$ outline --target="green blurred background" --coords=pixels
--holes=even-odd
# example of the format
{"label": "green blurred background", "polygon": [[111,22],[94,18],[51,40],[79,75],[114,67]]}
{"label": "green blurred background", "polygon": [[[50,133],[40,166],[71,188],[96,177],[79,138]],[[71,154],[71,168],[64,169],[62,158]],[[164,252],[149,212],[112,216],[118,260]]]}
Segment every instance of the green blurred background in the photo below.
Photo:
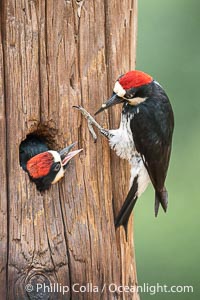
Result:
{"label": "green blurred background", "polygon": [[200,299],[200,197],[200,115],[200,0],[138,0],[139,7],[138,24],[137,69],[142,70],[152,75],[165,89],[171,101],[175,115],[175,127],[172,156],[168,173],[167,184],[169,195],[169,203],[167,215],[161,210],[156,220],[154,216],[154,193],[151,187],[145,192],[135,208],[135,241],[137,268],[139,284],[147,283],[152,286],[156,283],[170,285],[194,285],[194,293],[159,293],[153,296],[147,293],[141,293],[141,300],[156,299],[179,299],[183,300]]}

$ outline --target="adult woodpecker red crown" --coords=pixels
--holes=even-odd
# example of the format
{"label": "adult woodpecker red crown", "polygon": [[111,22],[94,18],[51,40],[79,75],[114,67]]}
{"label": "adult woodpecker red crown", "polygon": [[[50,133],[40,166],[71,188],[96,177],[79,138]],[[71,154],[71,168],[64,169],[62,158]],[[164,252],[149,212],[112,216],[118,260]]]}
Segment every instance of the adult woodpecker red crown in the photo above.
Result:
{"label": "adult woodpecker red crown", "polygon": [[138,70],[133,70],[135,71],[130,71],[123,75],[119,77],[117,81],[116,81],[113,89],[113,93],[112,97],[105,103],[101,105],[103,106],[94,114],[96,115],[106,109],[114,105],[119,103],[123,103],[126,99],[130,104],[135,105],[139,104],[138,101],[142,103],[143,99],[139,99],[139,97],[136,99],[135,95],[137,90],[142,87],[148,85],[153,82],[153,77],[143,72]]}
{"label": "adult woodpecker red crown", "polygon": [[123,89],[127,90],[134,87],[134,88],[151,83],[153,80],[153,78],[149,75],[141,71],[135,70],[134,71],[130,71],[125,74],[121,77],[120,77],[118,81],[123,88]]}

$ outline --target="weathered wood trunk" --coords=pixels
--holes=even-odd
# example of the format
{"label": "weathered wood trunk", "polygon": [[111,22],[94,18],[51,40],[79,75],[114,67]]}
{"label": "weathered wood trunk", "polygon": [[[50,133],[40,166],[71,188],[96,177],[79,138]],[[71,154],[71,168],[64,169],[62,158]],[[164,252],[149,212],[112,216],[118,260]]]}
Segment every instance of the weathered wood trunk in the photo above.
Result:
{"label": "weathered wood trunk", "polygon": [[[137,293],[109,292],[109,284],[132,286],[136,284],[136,271],[134,255],[132,221],[129,226],[127,243],[123,229],[114,230],[114,214],[118,211],[128,191],[129,177],[129,168],[109,148],[107,140],[100,136],[95,145],[89,133],[86,122],[77,111],[73,110],[72,105],[82,104],[89,112],[94,113],[111,93],[113,84],[119,74],[134,68],[135,62],[136,20],[136,0],[76,0],[1,0],[0,65],[0,207],[0,299],[28,299],[138,299]],[[19,144],[29,134],[34,132],[46,136],[52,149],[59,149],[72,142],[78,141],[78,146],[83,148],[84,152],[70,163],[64,179],[43,194],[39,193],[19,164]],[[97,119],[105,128],[116,128],[119,123],[121,106],[100,115]],[[75,293],[74,288],[76,283],[85,286],[87,282],[99,287],[99,292]],[[38,283],[45,283],[47,287],[45,293],[41,288],[37,293],[36,288]],[[69,286],[69,291],[64,294],[55,290],[63,286]],[[52,289],[48,291],[50,284]]]}

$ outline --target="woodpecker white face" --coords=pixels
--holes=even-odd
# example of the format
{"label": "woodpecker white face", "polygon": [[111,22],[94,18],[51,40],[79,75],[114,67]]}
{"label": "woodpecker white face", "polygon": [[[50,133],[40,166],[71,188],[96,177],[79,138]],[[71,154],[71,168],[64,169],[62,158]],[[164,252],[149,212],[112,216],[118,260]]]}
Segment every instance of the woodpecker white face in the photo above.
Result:
{"label": "woodpecker white face", "polygon": [[[58,153],[57,151],[47,151],[49,152],[53,155],[54,159],[54,164],[55,162],[58,166],[57,169],[59,170],[55,178],[52,182],[52,184],[54,184],[56,183],[63,177],[66,170],[66,167],[69,161],[76,155],[84,149],[81,149],[69,152],[69,146]],[[70,147],[73,145],[74,147],[74,144],[73,143]]]}
{"label": "woodpecker white face", "polygon": [[54,159],[54,163],[56,164],[55,168],[55,172],[57,170],[58,172],[55,178],[52,182],[51,184],[55,184],[57,182],[64,176],[65,170],[63,166],[61,158],[58,152],[56,151],[49,151],[47,152],[51,153]]}
{"label": "woodpecker white face", "polygon": [[120,81],[116,81],[115,86],[114,84],[114,89],[113,90],[115,94],[118,94],[116,95],[122,98],[125,96],[126,92],[126,91],[119,82]]}
{"label": "woodpecker white face", "polygon": [[119,103],[127,102],[131,105],[135,106],[143,102],[147,99],[146,97],[142,97],[137,95],[137,92],[140,88],[149,84],[153,81],[153,78],[149,75],[143,72],[135,70],[136,71],[132,71],[128,72],[119,78],[116,82],[114,86],[113,93],[112,97],[105,103],[102,106],[96,113],[95,115],[112,106]]}
{"label": "woodpecker white face", "polygon": [[[126,98],[127,91],[125,90],[119,82],[120,81],[116,81],[113,91],[118,97],[122,98],[126,101],[131,105],[135,106],[143,102],[148,98],[144,97],[134,97],[134,93],[131,93],[131,91],[128,95],[127,94],[128,98]],[[103,104],[103,107],[107,106],[105,105],[107,104]]]}

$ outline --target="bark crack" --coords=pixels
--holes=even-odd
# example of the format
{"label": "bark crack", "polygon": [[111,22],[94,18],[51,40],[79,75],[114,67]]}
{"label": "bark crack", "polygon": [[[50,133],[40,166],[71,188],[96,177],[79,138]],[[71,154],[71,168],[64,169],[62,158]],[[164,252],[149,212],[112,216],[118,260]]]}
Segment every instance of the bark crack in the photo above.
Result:
{"label": "bark crack", "polygon": [[71,265],[71,261],[69,248],[69,244],[67,236],[66,228],[64,218],[64,214],[62,204],[61,198],[61,194],[60,187],[58,187],[59,191],[59,198],[61,214],[62,221],[64,233],[64,237],[66,246],[66,249],[67,253],[66,253],[68,260],[68,266],[69,282],[69,289],[70,291],[69,300],[73,299],[72,298],[72,275],[71,271],[72,271]]}
{"label": "bark crack", "polygon": [[43,197],[43,205],[45,214],[44,218],[45,216],[45,221],[44,219],[46,232],[47,237],[47,241],[50,254],[52,264],[54,269],[54,273],[57,281],[58,283],[58,280],[56,272],[56,267],[53,259],[50,243],[48,231],[47,224],[46,218],[47,220],[46,211],[47,211],[45,203],[45,199]]}
{"label": "bark crack", "polygon": [[2,66],[3,86],[4,97],[5,121],[5,144],[6,142],[5,149],[5,156],[6,180],[6,185],[7,205],[7,248],[6,269],[6,293],[5,298],[8,299],[8,295],[9,287],[8,280],[9,256],[9,246],[10,238],[9,234],[10,224],[9,212],[10,208],[10,204],[9,185],[9,166],[8,153],[9,149],[8,140],[8,131],[7,129],[9,124],[8,123],[8,116],[7,110],[8,112],[8,106],[7,108],[8,103],[6,100],[6,91],[7,93],[6,84],[6,66],[5,62],[6,52],[6,48],[5,50],[6,45],[4,42],[6,39],[4,35],[5,30],[7,26],[4,26],[4,16],[3,12],[5,11],[4,6],[4,1],[0,1],[0,16],[1,22],[0,20],[1,28],[1,33],[2,53]]}

